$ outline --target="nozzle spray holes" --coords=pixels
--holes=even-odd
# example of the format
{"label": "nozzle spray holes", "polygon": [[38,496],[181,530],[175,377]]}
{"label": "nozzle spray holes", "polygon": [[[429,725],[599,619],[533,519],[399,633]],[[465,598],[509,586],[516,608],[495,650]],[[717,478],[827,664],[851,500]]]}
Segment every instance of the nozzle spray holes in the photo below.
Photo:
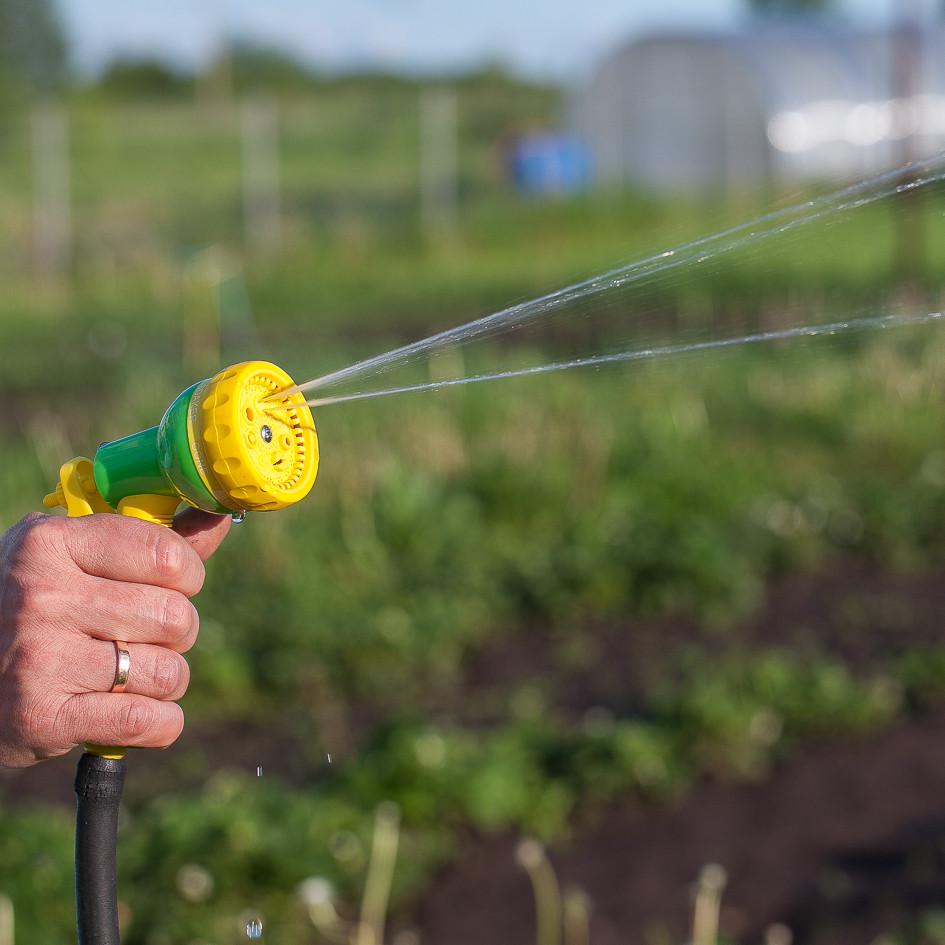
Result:
{"label": "nozzle spray holes", "polygon": [[[260,429],[260,435],[263,441],[268,444],[272,441],[273,435],[272,429],[268,424],[264,424]],[[244,410],[244,416],[248,422],[253,422],[256,416],[255,409],[251,406],[247,406]],[[255,444],[255,436],[251,431],[247,436],[251,446]]]}

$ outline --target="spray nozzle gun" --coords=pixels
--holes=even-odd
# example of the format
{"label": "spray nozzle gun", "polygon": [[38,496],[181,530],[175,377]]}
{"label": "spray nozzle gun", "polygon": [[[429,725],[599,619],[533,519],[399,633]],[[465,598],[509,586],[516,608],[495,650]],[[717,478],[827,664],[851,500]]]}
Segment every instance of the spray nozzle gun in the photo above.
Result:
{"label": "spray nozzle gun", "polygon": [[[102,445],[91,460],[81,456],[63,465],[56,490],[44,498],[47,508],[63,507],[71,517],[112,511],[169,526],[181,503],[212,513],[231,514],[282,509],[303,499],[313,487],[318,467],[318,441],[311,411],[289,375],[271,363],[256,361],[234,365],[180,393],[157,426]],[[76,879],[79,945],[120,945],[115,878],[118,811],[126,763],[123,748],[87,745],[77,771]]]}
{"label": "spray nozzle gun", "polygon": [[305,498],[315,482],[318,464],[318,444],[314,421],[301,393],[278,394],[294,387],[291,377],[273,363],[254,361],[235,365],[185,390],[172,403],[157,426],[102,445],[92,461],[80,457],[62,466],[58,488],[44,499],[46,507],[62,506],[72,516],[115,511],[168,525],[181,502],[202,510],[223,514],[278,510]]}

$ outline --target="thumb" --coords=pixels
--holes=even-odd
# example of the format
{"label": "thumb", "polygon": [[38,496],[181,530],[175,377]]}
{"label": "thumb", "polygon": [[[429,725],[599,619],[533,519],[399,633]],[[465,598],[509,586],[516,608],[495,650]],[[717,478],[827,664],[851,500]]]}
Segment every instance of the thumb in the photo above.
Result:
{"label": "thumb", "polygon": [[174,530],[187,540],[204,562],[212,556],[228,533],[232,518],[228,515],[217,515],[190,508],[177,515],[174,522]]}

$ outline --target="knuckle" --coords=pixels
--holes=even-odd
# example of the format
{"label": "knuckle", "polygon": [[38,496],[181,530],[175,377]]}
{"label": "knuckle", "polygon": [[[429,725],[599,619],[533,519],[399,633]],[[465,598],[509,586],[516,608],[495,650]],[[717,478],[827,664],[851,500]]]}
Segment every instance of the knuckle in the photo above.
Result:
{"label": "knuckle", "polygon": [[35,745],[50,741],[53,735],[67,726],[61,717],[64,706],[58,712],[53,710],[47,700],[24,698],[17,702],[12,711],[11,725],[14,731],[26,744]]}
{"label": "knuckle", "polygon": [[175,654],[169,654],[158,656],[154,670],[154,688],[159,697],[163,699],[168,699],[180,692],[184,678],[183,660]]}
{"label": "knuckle", "polygon": [[184,570],[185,563],[184,550],[181,546],[180,541],[170,532],[162,527],[159,531],[153,531],[149,541],[151,554],[156,574],[163,580],[174,580],[181,576]]}
{"label": "knuckle", "polygon": [[27,517],[20,522],[20,528],[18,544],[21,554],[27,557],[32,557],[55,550],[62,546],[65,527],[63,519],[55,517],[38,515],[38,517]]}
{"label": "knuckle", "polygon": [[65,595],[62,589],[34,580],[28,580],[17,587],[17,601],[19,613],[24,622],[32,621],[38,618],[47,621],[58,613],[62,600]]}
{"label": "knuckle", "polygon": [[30,512],[9,529],[4,536],[3,543],[23,548],[24,544],[36,540],[31,536],[34,531],[43,525],[49,517],[37,512]]}
{"label": "knuckle", "polygon": [[[23,621],[24,598],[29,581],[27,577],[13,569],[0,567],[0,620],[15,627],[19,626]],[[0,558],[0,566],[4,562]]]}
{"label": "knuckle", "polygon": [[190,643],[195,635],[196,612],[188,600],[179,594],[167,594],[164,600],[161,624],[164,639],[168,642],[179,645]]}
{"label": "knuckle", "polygon": [[135,740],[146,736],[155,725],[157,721],[157,712],[149,702],[138,699],[130,699],[122,708],[119,715],[119,729],[123,738]]}
{"label": "knuckle", "polygon": [[10,726],[13,732],[23,740],[29,742],[36,727],[37,706],[29,700],[21,699],[10,709]]}
{"label": "knuckle", "polygon": [[34,679],[57,672],[58,666],[58,648],[52,640],[41,638],[34,634],[20,641],[17,646],[13,661],[16,670],[23,678]]}

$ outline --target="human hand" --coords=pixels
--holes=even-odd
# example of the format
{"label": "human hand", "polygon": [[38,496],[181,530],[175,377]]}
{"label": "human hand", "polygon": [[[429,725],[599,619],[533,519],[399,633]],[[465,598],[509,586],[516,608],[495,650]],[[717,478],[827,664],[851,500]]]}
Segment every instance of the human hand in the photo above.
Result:
{"label": "human hand", "polygon": [[[176,519],[174,530],[128,517],[106,514],[75,518],[29,515],[0,536],[0,766],[23,767],[67,752],[81,742],[120,746],[167,747],[180,736],[184,714],[176,702],[188,688],[190,670],[183,656],[193,645],[198,634],[199,618],[190,599],[202,588],[205,560],[215,551],[229,530],[230,518],[188,510]],[[116,671],[116,641],[127,642],[131,665],[125,692],[111,693]]]}

